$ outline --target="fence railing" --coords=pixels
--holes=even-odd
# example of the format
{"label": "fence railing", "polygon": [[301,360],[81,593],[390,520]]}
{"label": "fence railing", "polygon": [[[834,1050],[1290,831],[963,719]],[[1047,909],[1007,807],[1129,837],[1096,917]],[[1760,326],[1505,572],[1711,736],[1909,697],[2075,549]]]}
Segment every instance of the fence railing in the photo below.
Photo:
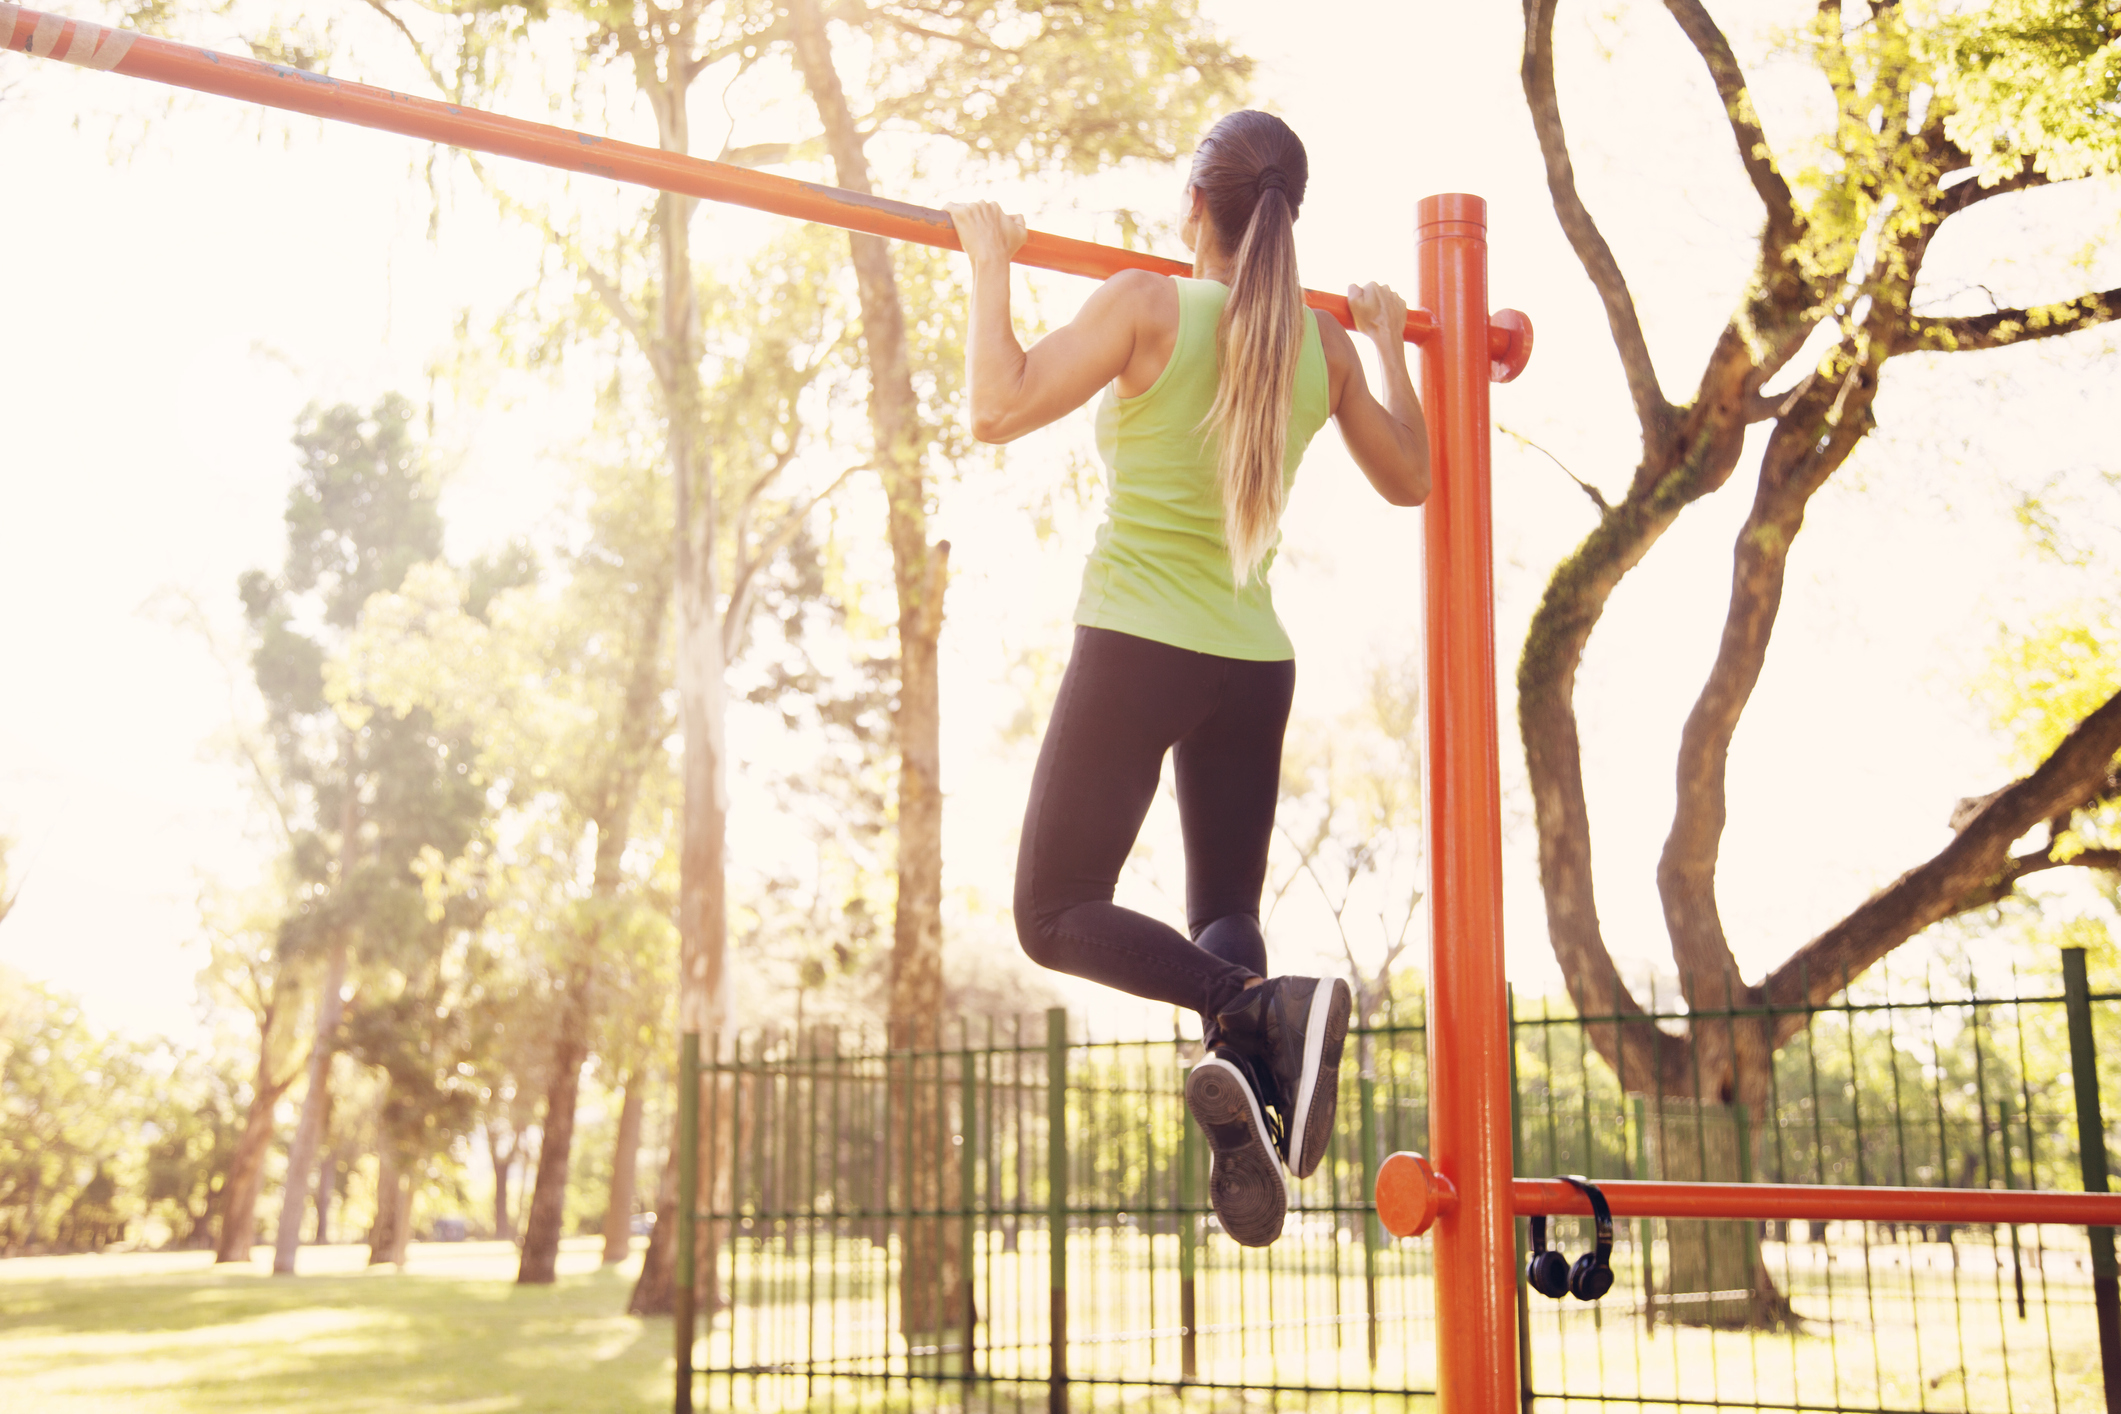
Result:
{"label": "fence railing", "polygon": [[[1351,1033],[1335,1136],[1324,1166],[1294,1190],[1284,1236],[1269,1249],[1243,1249],[1218,1233],[1206,1196],[1206,1154],[1181,1102],[1194,1042],[1094,1039],[1067,1016],[950,1023],[898,1049],[835,1031],[748,1034],[708,1050],[698,1072],[699,1255],[713,1304],[695,1348],[707,1407],[744,1409],[1234,1407],[1249,1400],[1396,1410],[1433,1404],[1435,1295],[1427,1241],[1394,1242],[1378,1224],[1370,1196],[1383,1155],[1427,1144],[1426,1050],[1418,1005]],[[2102,1405],[2092,1248],[2083,1229],[1991,1225],[1632,1220],[1618,1224],[1613,1293],[1595,1305],[1522,1295],[1520,1364],[1529,1408],[2062,1411]],[[2081,1188],[2077,1086],[2059,989],[1986,996],[1968,984],[1882,974],[1815,1011],[1773,1058],[1767,1102],[1753,1107],[1652,1082],[1629,1092],[1600,1054],[1588,1020],[1545,1002],[1515,1008],[1517,1172],[1738,1182]],[[1699,1033],[1759,1016],[1737,1009],[1666,1017]],[[1588,1224],[1557,1219],[1554,1243],[1573,1258],[1589,1246]],[[2120,993],[2089,998],[2107,1023]]]}

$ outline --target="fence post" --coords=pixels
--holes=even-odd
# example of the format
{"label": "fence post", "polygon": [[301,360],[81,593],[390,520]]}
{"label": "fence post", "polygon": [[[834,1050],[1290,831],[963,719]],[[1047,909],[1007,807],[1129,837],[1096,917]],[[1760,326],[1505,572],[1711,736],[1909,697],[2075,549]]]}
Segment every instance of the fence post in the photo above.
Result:
{"label": "fence post", "polygon": [[[1636,1221],[1636,1239],[1642,1267],[1645,1320],[1646,1327],[1654,1329],[1657,1317],[1652,1219],[1639,1217]],[[1647,1097],[1638,1093],[1630,1098],[1635,1130],[1634,1137],[1634,1178],[1651,1178],[1648,1156],[1647,1113]]]}
{"label": "fence post", "polygon": [[[2062,949],[2064,988],[2076,1104],[2083,1188],[2090,1194],[2110,1191],[2090,1003],[2085,949]],[[2097,1226],[2089,1228],[2097,1325],[2099,1334],[2107,1414],[2121,1414],[2121,1285],[2118,1281],[2113,1229]]]}
{"label": "fence post", "polygon": [[1181,1377],[1188,1382],[1197,1378],[1197,1272],[1201,1197],[1200,1168],[1200,1136],[1189,1116],[1182,1116],[1180,1161],[1178,1178],[1179,1286],[1181,1337]]}
{"label": "fence post", "polygon": [[699,1036],[695,1031],[682,1034],[679,1073],[679,1148],[674,1306],[675,1374],[674,1410],[679,1414],[691,1414],[693,1407],[693,1350],[699,1120]]}
{"label": "fence post", "polygon": [[978,1316],[975,1277],[977,1178],[979,1154],[978,1144],[982,1138],[977,1122],[978,1064],[969,1042],[969,1022],[961,1019],[960,1150],[961,1192],[960,1258],[962,1337],[961,1367],[963,1402],[969,1406],[971,1385],[976,1373],[975,1351]]}
{"label": "fence post", "polygon": [[1067,1322],[1066,1249],[1068,1219],[1066,1070],[1067,1066],[1067,1009],[1056,1007],[1047,1012],[1048,1126],[1048,1202],[1051,1314],[1050,1319],[1049,1414],[1067,1414]]}
{"label": "fence post", "polygon": [[[2011,1156],[2010,1109],[2008,1100],[1999,1100],[1997,1108],[2003,1181],[2005,1189],[2010,1190],[2016,1187]],[[2015,1222],[2009,1225],[2017,1315],[2022,1320],[2026,1319],[2027,1311],[2019,1228]]]}
{"label": "fence post", "polygon": [[1363,1060],[1358,1080],[1359,1124],[1364,1194],[1368,1199],[1363,1216],[1365,1301],[1368,1367],[1374,1372],[1378,1362],[1380,1334],[1377,1293],[1379,1252],[1384,1240],[1374,1201],[1379,1163],[1379,1150],[1374,1114],[1376,1098],[1375,1037],[1365,1035],[1361,1043]]}

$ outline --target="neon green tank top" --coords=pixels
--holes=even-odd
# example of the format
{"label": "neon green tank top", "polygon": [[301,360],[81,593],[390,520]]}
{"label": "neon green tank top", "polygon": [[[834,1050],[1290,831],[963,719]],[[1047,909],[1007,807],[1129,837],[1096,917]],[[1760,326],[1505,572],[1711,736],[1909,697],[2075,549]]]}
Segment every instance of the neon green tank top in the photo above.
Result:
{"label": "neon green tank top", "polygon": [[[1294,648],[1274,609],[1267,576],[1275,555],[1272,547],[1243,591],[1236,590],[1223,530],[1223,508],[1212,441],[1201,429],[1217,389],[1216,330],[1229,290],[1219,282],[1175,277],[1179,298],[1179,327],[1170,360],[1156,382],[1138,397],[1122,398],[1109,386],[1096,408],[1097,444],[1108,471],[1106,515],[1090,555],[1074,620],[1077,624],[1113,630],[1198,652],[1246,660],[1273,661],[1294,658]],[[1306,323],[1295,379],[1284,469],[1285,495],[1305,449],[1329,415],[1329,381],[1314,313]]]}

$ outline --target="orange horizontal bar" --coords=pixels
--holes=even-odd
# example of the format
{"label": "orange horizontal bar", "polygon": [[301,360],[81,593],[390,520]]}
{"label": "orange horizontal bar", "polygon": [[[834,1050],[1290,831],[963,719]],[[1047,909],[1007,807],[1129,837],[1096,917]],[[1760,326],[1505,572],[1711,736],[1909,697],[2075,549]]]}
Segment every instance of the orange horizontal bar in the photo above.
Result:
{"label": "orange horizontal bar", "polygon": [[[0,47],[216,95],[708,200],[946,249],[961,249],[951,219],[942,211],[385,90],[301,70],[0,3]],[[1187,276],[1192,266],[1174,259],[1033,231],[1015,262],[1100,279],[1130,267]],[[1354,327],[1345,296],[1305,290],[1306,303]],[[1404,338],[1417,344],[1434,336],[1436,323],[1428,311],[1410,310]],[[1496,328],[1488,336],[1492,357],[1507,361],[1513,346],[1509,330]]]}
{"label": "orange horizontal bar", "polygon": [[[1596,1185],[1606,1197],[1613,1216],[1700,1219],[1799,1219],[2121,1226],[2121,1195],[2041,1191],[1812,1185],[1696,1183],[1599,1179]],[[1558,1179],[1515,1178],[1511,1187],[1517,1215],[1591,1215],[1589,1200],[1578,1189]]]}

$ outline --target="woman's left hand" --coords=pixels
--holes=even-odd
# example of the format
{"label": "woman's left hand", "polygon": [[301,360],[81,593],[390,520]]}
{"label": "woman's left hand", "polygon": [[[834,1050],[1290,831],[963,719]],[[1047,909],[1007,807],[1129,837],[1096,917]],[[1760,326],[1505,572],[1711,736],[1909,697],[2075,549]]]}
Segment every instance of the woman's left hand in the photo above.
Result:
{"label": "woman's left hand", "polygon": [[1005,214],[996,203],[987,200],[967,203],[946,205],[944,209],[952,217],[962,248],[976,267],[998,263],[1006,265],[1025,243],[1028,233],[1024,217]]}

